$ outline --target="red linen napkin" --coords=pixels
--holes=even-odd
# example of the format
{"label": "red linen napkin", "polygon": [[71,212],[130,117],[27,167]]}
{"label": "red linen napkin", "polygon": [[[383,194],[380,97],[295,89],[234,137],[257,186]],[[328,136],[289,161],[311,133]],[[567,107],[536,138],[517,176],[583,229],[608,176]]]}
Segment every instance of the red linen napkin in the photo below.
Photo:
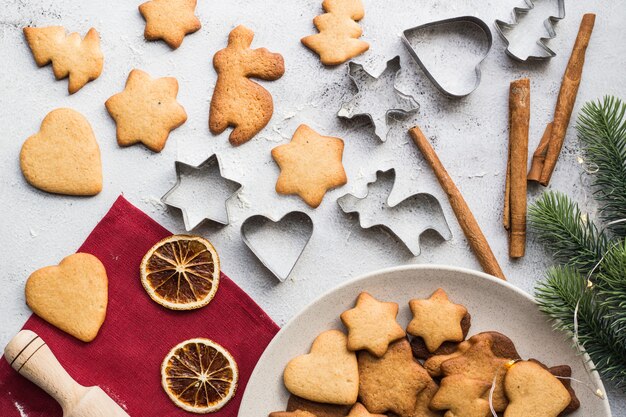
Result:
{"label": "red linen napkin", "polygon": [[[133,417],[167,417],[193,415],[176,407],[169,399],[161,387],[160,374],[161,363],[171,348],[180,342],[195,337],[204,337],[214,340],[231,352],[239,367],[239,383],[235,397],[214,416],[219,417],[235,417],[249,377],[262,352],[278,330],[277,326],[250,297],[222,273],[218,290],[213,300],[200,310],[179,312],[169,310],[152,301],[142,287],[139,276],[139,265],[144,254],[159,240],[172,234],[120,196],[108,213],[91,233],[79,251],[93,254],[101,260],[106,268],[109,281],[109,300],[106,319],[96,339],[90,343],[84,343],[53,327],[33,314],[23,328],[33,330],[41,336],[71,376],[79,383],[87,386],[98,385]],[[61,407],[43,391],[17,373],[3,358],[0,362],[0,417],[62,417]]]}

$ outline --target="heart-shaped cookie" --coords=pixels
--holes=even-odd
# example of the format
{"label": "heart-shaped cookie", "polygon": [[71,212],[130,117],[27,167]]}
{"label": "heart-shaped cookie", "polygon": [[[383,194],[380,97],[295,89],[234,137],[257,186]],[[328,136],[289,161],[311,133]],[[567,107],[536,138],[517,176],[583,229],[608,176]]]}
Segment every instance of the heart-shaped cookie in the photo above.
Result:
{"label": "heart-shaped cookie", "polygon": [[60,329],[85,342],[90,342],[95,338],[105,318],[108,299],[108,281],[105,267],[95,256],[85,253],[76,253],[65,258],[56,266],[45,267],[32,273],[27,282],[25,290],[26,302],[35,314]]}
{"label": "heart-shaped cookie", "polygon": [[25,178],[33,187],[52,193],[71,195],[97,195],[102,189],[102,174],[100,150],[92,129],[86,118],[76,111],[66,108],[61,108],[52,111],[43,119],[39,132],[27,139],[23,144],[20,155],[20,167]]}
{"label": "heart-shaped cookie", "polygon": [[504,383],[506,395],[509,399],[509,404],[504,413],[504,417],[556,417],[567,407],[571,400],[569,392],[559,380],[547,370],[538,364],[530,361],[523,361],[515,363],[507,372]]}
{"label": "heart-shaped cookie", "polygon": [[357,399],[359,386],[358,367],[356,355],[347,349],[347,336],[339,330],[330,330],[320,334],[314,341],[309,354],[296,357],[287,364],[283,375],[286,388],[293,394],[308,400],[321,403],[351,405],[355,403]]}

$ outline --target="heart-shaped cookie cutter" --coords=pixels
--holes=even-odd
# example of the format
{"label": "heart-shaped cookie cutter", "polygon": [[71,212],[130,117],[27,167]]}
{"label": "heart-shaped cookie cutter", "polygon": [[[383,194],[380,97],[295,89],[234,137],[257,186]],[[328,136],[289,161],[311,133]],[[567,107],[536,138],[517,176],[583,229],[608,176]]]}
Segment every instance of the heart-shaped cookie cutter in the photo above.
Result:
{"label": "heart-shaped cookie cutter", "polygon": [[292,211],[277,219],[262,215],[254,215],[248,218],[242,223],[240,231],[243,241],[264,266],[270,271],[282,282],[286,280],[301,257],[313,234],[313,222],[310,216],[300,211]]}
{"label": "heart-shaped cookie cutter", "polygon": [[[452,236],[450,229],[438,199],[429,193],[420,193],[414,194],[393,205],[389,204],[389,197],[392,193],[395,185],[395,170],[392,168],[385,171],[377,171],[375,180],[367,184],[367,193],[362,197],[358,197],[352,194],[347,194],[339,198],[337,202],[344,213],[354,213],[358,215],[360,227],[364,229],[372,228],[377,226],[386,229],[399,239],[415,257],[421,253],[420,242],[421,234],[428,230],[434,230],[445,240],[449,240]],[[389,190],[379,190],[385,182],[393,184]]]}
{"label": "heart-shaped cookie cutter", "polygon": [[[512,14],[513,19],[511,23],[500,20],[495,20],[495,28],[507,46],[506,51],[507,55],[513,59],[521,62],[525,62],[531,60],[543,60],[550,59],[556,56],[556,53],[547,46],[547,42],[557,36],[555,28],[557,22],[565,18],[565,0],[557,0],[558,15],[549,16],[544,22],[544,26],[549,36],[539,38],[536,43],[546,55],[530,55],[523,57],[511,51],[511,44],[515,42],[509,35],[518,25],[521,18],[533,10],[536,4],[531,0],[524,0],[528,7],[514,7]],[[526,37],[529,35],[524,33],[520,35]]]}
{"label": "heart-shaped cookie cutter", "polygon": [[[427,77],[439,91],[448,97],[453,98],[461,98],[468,95],[477,89],[481,81],[481,73],[480,66],[489,53],[493,43],[493,37],[488,25],[482,20],[473,16],[460,16],[431,22],[404,30],[402,33],[402,40],[411,55]],[[413,34],[428,28],[433,28],[439,26],[449,26],[451,25],[458,26],[468,25],[472,25],[479,29],[479,32],[484,33],[484,39],[486,42],[486,51],[475,67],[476,80],[473,86],[467,90],[460,93],[450,90],[443,86],[426,66],[420,57],[419,52],[410,43],[409,38]]]}

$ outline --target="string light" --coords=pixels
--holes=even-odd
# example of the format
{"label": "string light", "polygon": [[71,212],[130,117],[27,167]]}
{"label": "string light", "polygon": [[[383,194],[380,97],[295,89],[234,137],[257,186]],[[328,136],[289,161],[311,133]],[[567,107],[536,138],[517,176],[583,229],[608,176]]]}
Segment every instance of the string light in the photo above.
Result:
{"label": "string light", "polygon": [[[497,413],[494,408],[493,403],[493,395],[496,387],[497,377],[497,371],[496,374],[495,374],[490,388],[489,393],[488,401],[491,413],[492,413],[492,417],[498,417]],[[518,360],[513,359],[504,364],[508,371]]]}
{"label": "string light", "polygon": [[575,382],[580,384],[584,386],[590,390],[595,395],[601,399],[605,398],[604,394],[600,389],[595,387],[580,380],[570,377],[558,376],[554,376],[558,379],[563,380],[567,380]]}

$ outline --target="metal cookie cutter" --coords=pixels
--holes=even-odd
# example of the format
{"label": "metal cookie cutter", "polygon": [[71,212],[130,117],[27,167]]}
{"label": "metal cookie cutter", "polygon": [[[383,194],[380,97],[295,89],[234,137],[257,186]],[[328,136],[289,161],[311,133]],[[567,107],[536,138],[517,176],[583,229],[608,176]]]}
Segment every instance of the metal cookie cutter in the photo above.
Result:
{"label": "metal cookie cutter", "polygon": [[229,199],[239,192],[242,186],[238,183],[222,176],[217,155],[215,153],[196,167],[179,161],[175,162],[177,182],[161,199],[164,204],[181,210],[186,230],[191,231],[206,219],[225,225],[229,224],[229,219],[226,204]]}
{"label": "metal cookie cutter", "polygon": [[[403,31],[402,40],[411,55],[427,77],[440,92],[451,98],[461,98],[468,95],[479,87],[481,80],[481,72],[480,67],[492,47],[493,39],[491,32],[487,24],[479,18],[472,16],[461,16],[423,24]],[[451,75],[450,79],[445,78],[443,73],[435,72],[442,69],[440,62],[451,58],[439,56],[433,57],[430,69],[422,58],[427,51],[432,51],[438,42],[446,42],[439,47],[448,54],[456,53],[455,66],[446,69]],[[468,62],[475,67],[472,74],[471,70],[466,74],[458,70],[463,70],[463,64]],[[477,55],[480,60],[474,66],[473,61]],[[472,56],[460,55],[461,52]]]}
{"label": "metal cookie cutter", "polygon": [[506,22],[499,20],[495,20],[495,27],[507,46],[506,51],[507,55],[516,60],[521,62],[525,62],[529,60],[540,60],[549,59],[557,55],[547,45],[547,41],[556,37],[555,24],[565,17],[565,7],[564,0],[551,0],[557,2],[558,14],[549,16],[543,23],[549,36],[541,37],[531,46],[532,50],[527,46],[526,50],[522,49],[516,52],[513,50],[523,48],[524,41],[529,38],[528,32],[520,29],[519,25],[524,16],[536,7],[532,0],[524,0],[528,7],[517,7],[513,9],[513,19],[511,23]]}
{"label": "metal cookie cutter", "polygon": [[419,105],[413,97],[398,90],[395,85],[396,76],[400,68],[400,57],[397,56],[387,62],[386,67],[382,73],[377,76],[373,76],[366,71],[361,64],[350,61],[348,65],[349,75],[359,91],[349,102],[343,103],[337,115],[349,119],[359,115],[368,116],[375,128],[375,134],[381,141],[385,142],[389,131],[388,119],[391,114],[397,114],[406,115],[419,109]]}
{"label": "metal cookie cutter", "polygon": [[420,242],[420,235],[427,230],[434,230],[445,240],[449,240],[452,235],[438,200],[430,194],[421,193],[410,196],[393,206],[388,203],[388,197],[391,193],[395,179],[395,169],[384,171],[376,171],[376,181],[367,184],[368,192],[364,197],[357,197],[351,194],[347,194],[336,200],[344,213],[358,213],[360,226],[365,229],[377,226],[383,227],[399,238],[415,257],[421,253]]}
{"label": "metal cookie cutter", "polygon": [[271,271],[281,282],[286,280],[300,258],[313,233],[313,222],[307,214],[299,211],[292,211],[277,220],[261,215],[255,215],[248,218],[241,224],[241,233],[243,241],[267,269]]}

